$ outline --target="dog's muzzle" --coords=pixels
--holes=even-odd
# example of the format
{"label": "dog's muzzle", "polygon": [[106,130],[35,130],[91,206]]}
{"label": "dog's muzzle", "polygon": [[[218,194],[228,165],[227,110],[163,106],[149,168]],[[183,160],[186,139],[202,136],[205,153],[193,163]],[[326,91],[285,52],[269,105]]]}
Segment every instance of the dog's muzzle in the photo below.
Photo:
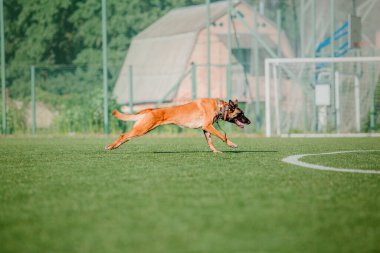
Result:
{"label": "dog's muzzle", "polygon": [[239,127],[242,128],[244,128],[244,125],[249,125],[251,123],[249,119],[244,116],[242,117],[238,117],[234,119],[234,123]]}

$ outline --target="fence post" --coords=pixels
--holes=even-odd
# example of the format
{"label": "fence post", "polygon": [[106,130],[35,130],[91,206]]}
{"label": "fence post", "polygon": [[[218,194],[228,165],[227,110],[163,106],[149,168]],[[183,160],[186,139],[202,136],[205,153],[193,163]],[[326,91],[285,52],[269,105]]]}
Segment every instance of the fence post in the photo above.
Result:
{"label": "fence post", "polygon": [[282,32],[282,14],[280,9],[277,9],[276,15],[277,33],[277,57],[280,58],[282,57],[281,38]]}
{"label": "fence post", "polygon": [[133,114],[133,103],[134,105],[133,98],[133,69],[132,65],[129,65],[129,102],[130,114]]}
{"label": "fence post", "polygon": [[102,42],[103,62],[103,100],[104,106],[103,104],[104,118],[104,133],[106,136],[109,132],[108,125],[108,82],[107,84],[108,78],[107,57],[107,34],[106,13],[106,1],[102,0]]}
{"label": "fence post", "polygon": [[35,66],[31,66],[31,106],[32,124],[32,135],[35,135],[36,129],[36,107],[35,90]]}
{"label": "fence post", "polygon": [[232,91],[231,86],[231,64],[229,63],[227,63],[226,70],[226,100],[229,101],[227,100],[231,99],[231,95]]}
{"label": "fence post", "polygon": [[6,112],[7,114],[6,107],[6,91],[5,64],[5,58],[4,37],[4,25],[3,4],[3,0],[0,0],[0,26],[1,32],[0,30],[1,44],[1,73],[2,93],[2,133],[5,137],[6,133]]}
{"label": "fence post", "polygon": [[[312,51],[312,57],[316,59],[316,51],[314,47],[316,45],[317,37],[316,31],[317,19],[316,8],[317,4],[317,0],[312,0],[312,12],[311,16],[312,22],[312,46],[313,44]],[[318,127],[318,112],[317,107],[315,101],[315,89],[314,89],[312,106],[313,110],[312,123],[312,130],[317,133]],[[312,80],[312,86],[315,87],[317,81],[315,75],[313,75]],[[315,69],[316,65],[314,63],[313,65],[313,69]]]}
{"label": "fence post", "polygon": [[[335,21],[336,17],[335,6],[335,0],[330,0],[330,36],[331,46],[330,57],[334,58],[335,56],[335,40],[334,36],[335,32]],[[334,74],[335,76],[336,67],[335,63],[332,63],[331,72],[331,87],[332,99],[331,108],[335,109],[335,102],[336,104],[335,97],[335,79]],[[333,122],[335,127],[337,128],[337,122],[336,111],[333,111]]]}
{"label": "fence post", "polygon": [[361,117],[360,108],[360,86],[359,77],[357,76],[354,77],[355,83],[354,87],[355,101],[355,110],[356,126],[357,132],[359,132],[360,134],[361,128],[360,121]]}
{"label": "fence post", "polygon": [[375,90],[376,85],[375,80],[375,68],[374,63],[371,63],[370,83],[370,98],[371,102],[370,109],[370,130],[372,133],[375,129]]}
{"label": "fence post", "polygon": [[336,130],[339,135],[340,133],[340,92],[339,94],[340,86],[340,80],[339,73],[337,70],[335,73],[335,103],[336,121]]}
{"label": "fence post", "polygon": [[[280,66],[276,66],[274,74],[275,82],[274,81],[275,89],[275,95],[276,99],[275,101],[277,109],[276,108],[277,128],[277,135],[281,135],[281,112],[279,104],[279,100],[281,99],[280,91],[282,90],[282,70]],[[277,52],[278,58],[282,58],[282,46],[281,48],[282,42],[281,38],[282,34],[282,13],[280,9],[277,9],[277,39]]]}
{"label": "fence post", "polygon": [[[260,109],[260,95],[259,97],[260,91],[260,77],[259,79],[260,74],[259,55],[259,47],[257,39],[252,35],[252,37],[254,41],[254,60],[255,64],[254,68],[255,82],[256,87],[255,88],[256,93],[255,102],[255,107],[256,121],[257,129],[256,127],[257,133],[261,127],[261,123],[262,119]],[[254,9],[254,30],[257,34],[258,30],[258,14],[257,9]]]}
{"label": "fence post", "polygon": [[271,76],[270,69],[270,64],[269,59],[266,59],[265,62],[265,121],[266,137],[271,137],[271,117],[270,98],[270,80]]}
{"label": "fence post", "polygon": [[304,35],[304,30],[305,25],[304,24],[305,6],[305,0],[301,0],[300,5],[300,27],[300,32],[299,30],[300,36],[300,52],[301,58],[304,58],[305,53],[305,49],[304,42],[305,42]]}
{"label": "fence post", "polygon": [[230,98],[231,99],[232,92],[231,85],[231,64],[232,60],[231,51],[232,46],[231,35],[231,23],[232,5],[231,0],[228,0],[228,24],[227,39],[228,55],[228,59],[226,73],[226,98],[227,102]]}
{"label": "fence post", "polygon": [[206,23],[207,31],[207,97],[210,98],[211,96],[211,49],[210,30],[210,20],[211,16],[210,9],[210,0],[206,0],[207,10],[207,19]]}
{"label": "fence post", "polygon": [[196,69],[197,67],[195,63],[193,63],[192,66],[192,100],[195,100],[197,96],[197,71]]}

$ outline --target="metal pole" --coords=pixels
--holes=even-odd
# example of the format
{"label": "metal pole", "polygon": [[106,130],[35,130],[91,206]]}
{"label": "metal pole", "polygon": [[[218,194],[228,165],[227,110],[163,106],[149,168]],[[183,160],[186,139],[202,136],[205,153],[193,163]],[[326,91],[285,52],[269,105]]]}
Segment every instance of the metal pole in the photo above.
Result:
{"label": "metal pole", "polygon": [[276,131],[276,132],[278,136],[281,134],[280,123],[280,113],[279,96],[278,92],[279,94],[278,85],[279,87],[278,80],[278,66],[277,64],[273,64],[272,66],[273,70],[274,90],[275,109]]}
{"label": "metal pole", "polygon": [[192,100],[195,100],[196,99],[197,91],[197,79],[196,64],[193,63],[192,66]]}
{"label": "metal pole", "polygon": [[35,89],[35,66],[31,66],[31,102],[32,120],[32,135],[35,135],[36,129],[36,106]]}
{"label": "metal pole", "polygon": [[104,111],[104,134],[108,134],[109,133],[108,128],[108,87],[107,80],[108,82],[107,55],[107,34],[106,13],[106,0],[102,0],[102,41],[103,61],[103,87]]}
{"label": "metal pole", "polygon": [[132,65],[129,65],[129,102],[130,114],[133,114],[133,104],[134,106],[133,97],[133,69]]}
{"label": "metal pole", "polygon": [[[307,8],[305,6],[305,0],[301,0],[300,15],[300,45],[301,43],[300,48],[301,58],[305,57],[305,39],[304,35],[305,31],[305,12]],[[305,105],[306,107],[305,98],[301,101],[303,101],[303,108],[302,110],[304,115],[306,115],[306,110]],[[303,96],[307,96],[305,94],[304,87],[303,90]],[[305,84],[303,83],[305,82],[301,81],[301,85]],[[304,121],[306,121],[306,117],[305,116]],[[306,126],[306,123],[304,123],[304,126]],[[306,127],[303,128],[306,129]]]}
{"label": "metal pole", "polygon": [[260,14],[263,16],[265,16],[265,0],[260,0],[259,7]]}
{"label": "metal pole", "polygon": [[330,24],[331,22],[330,29],[331,47],[331,57],[335,57],[335,40],[334,36],[335,30],[335,0],[330,0]]}
{"label": "metal pole", "polygon": [[[315,49],[316,43],[316,0],[313,0],[312,9],[312,27],[313,31],[312,36],[313,45],[312,50],[312,54],[313,58],[316,58],[316,47]],[[318,128],[318,112],[317,107],[315,103],[315,94],[313,96],[314,101],[313,102],[313,122],[314,122],[313,126],[313,130],[316,132]],[[312,81],[313,87],[315,87],[316,83],[316,76],[314,73],[313,76]],[[313,68],[315,69],[315,64],[313,64]],[[314,88],[314,93],[315,93],[315,89]]]}
{"label": "metal pole", "polygon": [[[282,71],[281,67],[277,66],[276,66],[274,70],[274,75],[275,81],[274,86],[275,84],[276,108],[277,131],[277,135],[281,135],[281,114],[279,101],[281,86],[282,75]],[[281,11],[279,8],[277,11],[277,54],[278,58],[281,58],[282,56],[281,38],[282,34],[282,20]]]}
{"label": "metal pole", "polygon": [[370,79],[370,98],[371,102],[370,109],[370,131],[374,131],[375,129],[375,98],[374,93],[375,95],[375,69],[374,62],[373,64],[372,62],[370,72],[371,70]]}
{"label": "metal pole", "polygon": [[282,27],[281,29],[282,23],[281,11],[279,8],[277,11],[277,57],[280,58],[282,57],[281,39],[282,31]]}
{"label": "metal pole", "polygon": [[265,107],[266,127],[266,137],[271,137],[271,121],[270,94],[270,76],[271,78],[270,69],[270,62],[267,60],[265,60]]}
{"label": "metal pole", "polygon": [[[260,103],[260,82],[259,77],[260,73],[259,54],[259,47],[257,39],[255,39],[254,48],[254,56],[255,66],[254,71],[255,75],[256,93],[255,104],[256,122],[257,126],[257,130],[261,128],[261,124]],[[254,30],[257,34],[258,30],[258,14],[257,10],[254,10]],[[254,40],[254,35],[253,38]]]}
{"label": "metal pole", "polygon": [[315,58],[316,56],[316,52],[315,48],[316,44],[316,0],[312,0],[312,13],[311,17],[312,21],[312,54],[312,58]]}
{"label": "metal pole", "polygon": [[304,12],[305,10],[304,5],[305,7],[304,1],[306,0],[301,0],[300,15],[300,44],[301,58],[303,58],[305,54],[304,53]]}
{"label": "metal pole", "polygon": [[207,29],[207,97],[211,97],[211,50],[210,31],[210,16],[211,18],[210,9],[210,0],[206,0],[207,10],[207,19],[206,23]]}
{"label": "metal pole", "polygon": [[227,83],[226,98],[227,100],[231,99],[232,92],[231,81],[231,64],[232,60],[231,51],[232,46],[231,31],[231,19],[232,7],[231,0],[228,0],[228,22],[227,41],[228,55],[228,59],[226,75],[226,85]]}
{"label": "metal pole", "polygon": [[[304,88],[303,90],[303,99],[302,110],[304,117],[304,132],[307,132],[308,130],[308,113],[309,115],[307,108],[307,103],[308,105],[307,100],[308,102],[307,95],[308,95],[306,90]],[[307,84],[305,83],[307,82],[302,82],[303,85]]]}
{"label": "metal pole", "polygon": [[360,84],[358,76],[355,76],[354,78],[355,82],[355,86],[354,90],[355,96],[355,107],[356,125],[356,129],[359,134],[361,130],[360,123],[361,114],[360,111]]}
{"label": "metal pole", "polygon": [[3,0],[0,0],[0,19],[1,25],[0,23],[1,35],[1,72],[2,92],[2,134],[6,136],[6,123],[7,125],[6,118],[6,88],[5,67],[5,48],[4,43],[5,45],[4,38],[4,25],[3,4]]}
{"label": "metal pole", "polygon": [[[330,57],[335,57],[335,40],[334,36],[335,30],[335,14],[336,16],[335,9],[335,0],[330,0],[330,30],[331,48]],[[332,108],[335,108],[335,98],[334,94],[335,90],[335,80],[334,76],[335,70],[335,65],[334,63],[330,63],[332,64],[331,73],[331,81],[332,101]],[[334,118],[333,120],[336,127],[336,125],[337,119],[336,112],[335,112],[333,116]]]}
{"label": "metal pole", "polygon": [[339,72],[336,71],[335,74],[335,102],[336,120],[336,130],[339,135],[340,132],[340,96],[339,91],[340,81]]}

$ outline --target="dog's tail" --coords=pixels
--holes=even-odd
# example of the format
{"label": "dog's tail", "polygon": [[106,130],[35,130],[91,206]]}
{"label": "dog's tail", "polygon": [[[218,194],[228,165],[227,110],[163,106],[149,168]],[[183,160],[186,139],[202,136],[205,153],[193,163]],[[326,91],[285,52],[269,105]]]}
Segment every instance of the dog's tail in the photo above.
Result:
{"label": "dog's tail", "polygon": [[154,110],[152,109],[146,109],[141,111],[136,114],[124,114],[115,109],[112,113],[113,116],[120,120],[127,121],[136,121],[140,119],[143,115],[144,114],[148,112]]}

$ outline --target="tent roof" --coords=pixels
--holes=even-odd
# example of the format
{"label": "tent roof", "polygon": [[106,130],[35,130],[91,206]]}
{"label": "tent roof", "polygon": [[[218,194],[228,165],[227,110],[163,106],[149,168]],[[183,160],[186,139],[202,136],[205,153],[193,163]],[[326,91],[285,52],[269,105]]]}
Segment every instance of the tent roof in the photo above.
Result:
{"label": "tent roof", "polygon": [[[136,36],[135,40],[147,39],[148,38],[163,37],[193,32],[197,32],[202,29],[206,27],[206,5],[196,5],[192,6],[179,8],[172,10],[150,26]],[[228,5],[226,0],[210,4],[211,20],[215,20],[226,13]]]}

